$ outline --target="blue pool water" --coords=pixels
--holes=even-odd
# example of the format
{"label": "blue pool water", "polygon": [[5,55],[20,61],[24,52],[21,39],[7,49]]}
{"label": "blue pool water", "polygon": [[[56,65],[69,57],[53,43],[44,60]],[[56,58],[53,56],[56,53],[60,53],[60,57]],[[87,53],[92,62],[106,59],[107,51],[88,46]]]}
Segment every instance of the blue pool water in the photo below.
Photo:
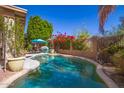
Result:
{"label": "blue pool water", "polygon": [[96,71],[96,67],[92,64],[84,60],[82,60],[78,58],[72,58],[60,56],[51,56],[45,55],[43,56],[37,56],[34,58],[32,59],[35,59],[41,62],[41,64],[38,69],[37,69],[22,77],[18,79],[9,86],[9,87],[24,88],[102,88],[107,86],[104,83],[97,74]]}

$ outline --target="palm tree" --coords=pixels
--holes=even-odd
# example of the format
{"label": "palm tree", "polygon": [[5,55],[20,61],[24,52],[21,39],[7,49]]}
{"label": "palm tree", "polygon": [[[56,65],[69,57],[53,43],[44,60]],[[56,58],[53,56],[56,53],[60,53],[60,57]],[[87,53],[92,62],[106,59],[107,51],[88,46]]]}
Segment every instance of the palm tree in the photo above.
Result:
{"label": "palm tree", "polygon": [[104,25],[110,13],[114,10],[116,6],[114,5],[101,5],[99,8],[99,29],[103,36],[105,32],[104,29]]}

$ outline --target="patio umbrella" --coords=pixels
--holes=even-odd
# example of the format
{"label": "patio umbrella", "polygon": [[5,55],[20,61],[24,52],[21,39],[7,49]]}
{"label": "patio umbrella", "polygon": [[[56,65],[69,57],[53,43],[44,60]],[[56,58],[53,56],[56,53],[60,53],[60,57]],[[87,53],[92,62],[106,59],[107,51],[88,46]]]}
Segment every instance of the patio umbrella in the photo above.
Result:
{"label": "patio umbrella", "polygon": [[31,41],[33,42],[31,43],[39,43],[44,44],[42,43],[47,43],[47,41],[40,39],[35,39]]}

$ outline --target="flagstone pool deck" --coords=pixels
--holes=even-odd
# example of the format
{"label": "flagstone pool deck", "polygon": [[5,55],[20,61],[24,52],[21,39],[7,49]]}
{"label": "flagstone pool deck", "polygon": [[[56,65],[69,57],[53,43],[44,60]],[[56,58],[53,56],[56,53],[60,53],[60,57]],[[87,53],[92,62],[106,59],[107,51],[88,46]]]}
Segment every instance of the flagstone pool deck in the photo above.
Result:
{"label": "flagstone pool deck", "polygon": [[[5,73],[3,70],[0,70],[0,88],[4,88],[8,87],[11,83],[20,77],[26,74],[30,71],[36,69],[40,64],[41,63],[36,60],[31,60],[33,59],[29,58],[37,55],[41,55],[41,53],[39,54],[30,54],[26,55],[27,58],[25,59],[24,66],[24,70],[17,72],[12,72],[7,70]],[[83,59],[88,61],[96,65],[96,71],[97,73],[103,80],[109,88],[118,88],[118,86],[119,85],[115,84],[115,82],[106,75],[103,70],[103,66],[92,60],[85,58],[71,55],[59,54],[60,55],[72,57],[75,57]]]}
{"label": "flagstone pool deck", "polygon": [[24,70],[17,72],[12,72],[7,70],[5,73],[3,70],[0,70],[0,88],[5,88],[9,86],[12,82],[20,77],[25,74],[29,72],[29,70]]}
{"label": "flagstone pool deck", "polygon": [[7,70],[5,73],[1,68],[0,71],[0,88],[4,88],[8,87],[11,83],[20,77],[26,74],[30,71],[36,69],[38,66],[39,68],[40,62],[36,61],[38,60],[33,60],[29,58],[26,58],[24,64],[23,70],[18,72],[14,72]]}

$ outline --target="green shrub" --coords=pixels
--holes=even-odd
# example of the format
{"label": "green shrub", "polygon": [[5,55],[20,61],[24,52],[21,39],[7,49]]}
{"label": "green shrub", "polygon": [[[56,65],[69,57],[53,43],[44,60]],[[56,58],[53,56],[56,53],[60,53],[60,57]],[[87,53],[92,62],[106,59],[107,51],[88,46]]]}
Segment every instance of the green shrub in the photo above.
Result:
{"label": "green shrub", "polygon": [[124,73],[124,49],[120,51],[119,51],[112,56],[112,61],[113,61],[115,65],[118,69],[120,72]]}
{"label": "green shrub", "polygon": [[27,50],[30,51],[32,50],[32,45],[30,44],[28,44]]}
{"label": "green shrub", "polygon": [[82,42],[81,40],[75,40],[72,45],[73,45],[73,49],[76,50],[86,50],[88,48],[86,42]]}
{"label": "green shrub", "polygon": [[107,50],[108,53],[112,55],[117,52],[119,51],[119,47],[116,45],[109,47]]}

